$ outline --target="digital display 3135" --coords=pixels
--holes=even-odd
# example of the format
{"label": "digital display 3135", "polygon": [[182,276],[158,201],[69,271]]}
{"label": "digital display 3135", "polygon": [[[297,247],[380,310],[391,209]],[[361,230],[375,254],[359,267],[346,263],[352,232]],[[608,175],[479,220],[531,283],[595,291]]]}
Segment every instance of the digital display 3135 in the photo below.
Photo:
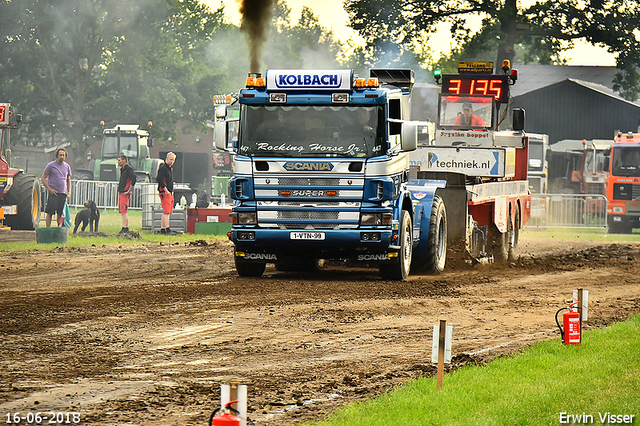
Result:
{"label": "digital display 3135", "polygon": [[508,101],[509,95],[509,83],[507,75],[443,75],[442,93],[461,95],[493,95],[498,102],[503,103]]}

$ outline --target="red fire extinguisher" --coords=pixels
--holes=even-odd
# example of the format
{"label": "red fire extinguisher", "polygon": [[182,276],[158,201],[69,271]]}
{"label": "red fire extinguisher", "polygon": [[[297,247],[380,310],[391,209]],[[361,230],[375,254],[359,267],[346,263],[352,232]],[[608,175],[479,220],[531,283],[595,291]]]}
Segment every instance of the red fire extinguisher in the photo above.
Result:
{"label": "red fire extinguisher", "polygon": [[[580,320],[580,307],[575,311],[571,309],[579,302],[575,302],[567,307],[563,307],[556,312],[555,319],[561,334],[561,338],[564,345],[580,345],[581,341]],[[558,314],[564,310],[568,310],[563,315],[563,323],[564,329],[560,325],[558,321]]]}
{"label": "red fire extinguisher", "polygon": [[[240,426],[241,422],[239,418],[229,412],[232,411],[238,415],[239,411],[230,406],[240,401],[234,400],[225,404],[225,407],[220,407],[215,410],[212,414],[209,422],[210,426]],[[220,412],[222,414],[215,415]]]}

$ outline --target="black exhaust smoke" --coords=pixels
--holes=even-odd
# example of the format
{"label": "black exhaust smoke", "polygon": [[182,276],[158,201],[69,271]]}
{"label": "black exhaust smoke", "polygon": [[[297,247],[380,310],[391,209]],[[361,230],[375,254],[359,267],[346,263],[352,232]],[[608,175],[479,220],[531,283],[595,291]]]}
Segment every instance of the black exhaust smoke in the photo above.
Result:
{"label": "black exhaust smoke", "polygon": [[267,33],[269,28],[270,20],[273,14],[274,0],[236,0],[240,3],[239,11],[242,16],[241,29],[246,32],[248,37],[250,54],[250,72],[255,73],[260,72],[260,57],[262,48],[267,39]]}

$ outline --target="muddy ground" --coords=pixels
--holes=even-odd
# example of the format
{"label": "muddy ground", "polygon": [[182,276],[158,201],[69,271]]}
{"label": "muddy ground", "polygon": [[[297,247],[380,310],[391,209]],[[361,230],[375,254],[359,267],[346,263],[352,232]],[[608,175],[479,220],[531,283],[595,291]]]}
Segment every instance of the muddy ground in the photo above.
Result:
{"label": "muddy ground", "polygon": [[589,289],[589,327],[600,327],[640,312],[640,245],[628,243],[604,244],[531,238],[524,231],[516,261],[506,266],[487,265],[450,270],[438,276],[413,276],[405,283],[380,280],[377,270],[331,266],[314,274],[276,272],[271,266],[261,279],[239,278],[234,271],[231,244],[225,241],[182,244],[150,244],[134,247],[97,247],[12,253],[0,252],[0,415],[17,412],[80,412],[83,424],[118,425],[204,425],[219,401],[220,384],[237,381],[248,384],[250,425],[293,425],[310,418],[319,419],[346,403],[371,397],[413,378],[432,375],[436,368],[430,364],[432,328],[441,318],[453,325],[453,368],[469,363],[484,363],[502,354],[512,353],[538,340],[559,338],[553,314],[571,298],[573,288]]}

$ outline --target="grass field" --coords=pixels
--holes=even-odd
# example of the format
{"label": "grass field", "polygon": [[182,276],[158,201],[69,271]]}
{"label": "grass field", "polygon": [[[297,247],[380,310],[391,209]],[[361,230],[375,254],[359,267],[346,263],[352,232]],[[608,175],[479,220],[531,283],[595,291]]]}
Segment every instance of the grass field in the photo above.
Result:
{"label": "grass field", "polygon": [[640,424],[640,317],[636,316],[626,322],[585,332],[582,346],[563,346],[558,338],[534,345],[516,356],[496,359],[486,366],[469,366],[445,375],[443,388],[437,391],[435,378],[415,380],[376,399],[352,405],[335,413],[328,421],[304,425],[329,426],[373,426],[392,425],[413,426],[436,425],[555,425],[567,423],[618,424]]}
{"label": "grass field", "polygon": [[[209,235],[181,234],[170,236],[158,234],[154,234],[149,230],[142,230],[142,211],[130,211],[129,216],[129,229],[140,234],[141,239],[135,238],[116,236],[122,226],[122,215],[115,210],[101,210],[101,216],[99,224],[99,228],[100,234],[106,234],[106,236],[90,236],[78,234],[74,236],[71,229],[69,232],[68,239],[66,246],[71,247],[85,247],[95,245],[130,245],[143,244],[147,242],[187,242],[205,239],[206,240],[227,240],[227,235]],[[58,246],[58,244],[41,244],[34,241],[30,242],[0,242],[0,250],[6,250],[11,251],[20,250],[45,249],[48,247],[52,249]],[[72,221],[75,216],[77,210],[71,209]],[[44,218],[40,221],[40,226],[45,227]]]}

